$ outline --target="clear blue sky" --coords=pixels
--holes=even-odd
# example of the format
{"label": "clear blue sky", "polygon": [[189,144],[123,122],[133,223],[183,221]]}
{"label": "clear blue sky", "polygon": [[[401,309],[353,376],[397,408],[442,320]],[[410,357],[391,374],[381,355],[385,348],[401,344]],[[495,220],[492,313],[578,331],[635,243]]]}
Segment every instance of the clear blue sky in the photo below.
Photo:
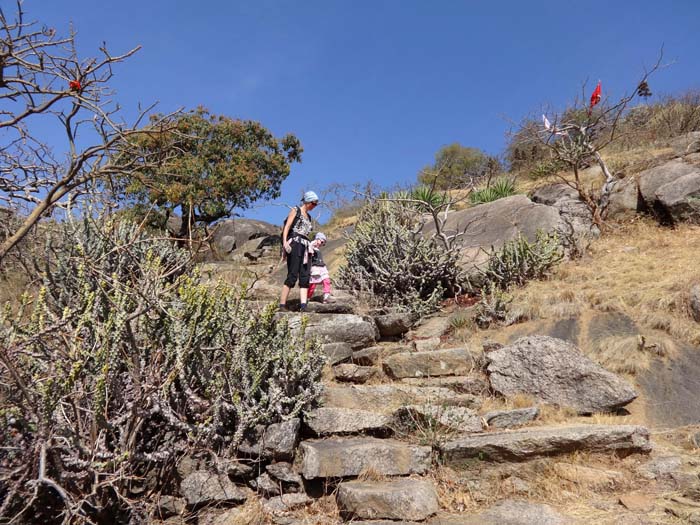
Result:
{"label": "clear blue sky", "polygon": [[[437,149],[454,141],[498,154],[503,148],[510,119],[517,120],[547,103],[560,107],[579,93],[582,81],[602,79],[604,96],[615,97],[634,86],[644,66],[653,63],[663,42],[667,60],[676,60],[673,66],[657,74],[649,84],[656,95],[700,86],[700,0],[553,1],[361,0],[231,0],[122,0],[102,3],[94,0],[26,0],[25,7],[30,16],[57,28],[63,35],[73,21],[82,53],[92,55],[104,39],[114,53],[140,44],[144,47],[136,56],[117,68],[113,85],[123,106],[133,109],[138,102],[160,101],[160,111],[205,105],[214,112],[261,122],[279,135],[292,131],[300,138],[305,149],[302,164],[295,165],[283,188],[281,203],[295,203],[303,189],[321,189],[334,182],[349,184],[369,180],[384,186],[413,182],[419,169],[432,161]],[[267,204],[244,215],[279,222],[284,212]]]}

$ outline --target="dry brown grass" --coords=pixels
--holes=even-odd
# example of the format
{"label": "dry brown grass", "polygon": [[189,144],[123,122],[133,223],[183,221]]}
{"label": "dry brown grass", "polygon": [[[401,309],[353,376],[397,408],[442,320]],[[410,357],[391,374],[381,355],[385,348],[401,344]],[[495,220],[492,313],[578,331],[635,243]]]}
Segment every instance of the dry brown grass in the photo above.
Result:
{"label": "dry brown grass", "polygon": [[[620,311],[648,328],[661,330],[675,338],[694,344],[700,344],[700,325],[692,320],[688,312],[687,294],[692,283],[700,282],[700,270],[697,265],[697,247],[700,242],[700,226],[681,225],[674,229],[662,228],[652,221],[644,219],[621,227],[600,239],[590,247],[590,252],[584,259],[563,263],[550,280],[533,282],[512,292],[516,304],[527,305],[530,318],[560,319],[589,308],[601,311]],[[665,347],[662,352],[673,350]],[[631,344],[618,342],[623,346]]]}

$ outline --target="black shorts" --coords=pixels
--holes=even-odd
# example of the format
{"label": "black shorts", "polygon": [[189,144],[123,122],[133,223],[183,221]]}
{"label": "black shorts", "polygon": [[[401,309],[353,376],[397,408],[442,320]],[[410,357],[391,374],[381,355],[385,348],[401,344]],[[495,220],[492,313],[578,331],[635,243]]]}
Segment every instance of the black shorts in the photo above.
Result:
{"label": "black shorts", "polygon": [[304,265],[304,259],[307,248],[305,244],[295,241],[291,241],[291,252],[287,254],[287,266],[288,272],[284,284],[290,288],[293,288],[298,280],[300,288],[308,288],[310,277],[310,257],[307,257],[307,263]]}

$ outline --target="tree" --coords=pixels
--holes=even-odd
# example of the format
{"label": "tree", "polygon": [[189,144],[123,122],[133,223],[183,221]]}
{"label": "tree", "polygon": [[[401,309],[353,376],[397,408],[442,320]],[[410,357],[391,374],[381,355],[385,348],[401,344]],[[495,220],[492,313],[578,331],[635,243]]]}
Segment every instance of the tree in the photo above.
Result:
{"label": "tree", "polygon": [[[126,123],[119,117],[119,107],[112,99],[113,94],[109,86],[113,73],[113,65],[122,62],[135,53],[139,46],[121,55],[112,55],[105,46],[100,47],[100,57],[81,59],[77,54],[74,31],[65,37],[59,37],[54,29],[26,20],[21,1],[17,1],[14,17],[0,8],[0,201],[16,219],[0,240],[0,262],[28,234],[39,221],[68,199],[88,190],[93,181],[106,179],[117,174],[128,174],[152,161],[150,152],[132,151],[130,156],[117,159],[114,155],[136,131],[150,108],[140,112],[132,126]],[[157,124],[166,130],[168,117],[164,115]],[[56,155],[62,145],[65,155]],[[51,144],[43,137],[52,137]]]}
{"label": "tree", "polygon": [[[662,66],[663,48],[656,62],[650,70],[645,70],[639,81],[635,85],[633,90],[615,102],[605,100],[600,103],[600,83],[588,102],[585,96],[578,100],[566,110],[543,117],[542,124],[531,118],[526,120],[516,135],[520,140],[512,146],[540,150],[545,147],[551,154],[551,158],[570,171],[573,175],[573,179],[559,172],[557,176],[561,181],[577,191],[579,197],[589,209],[593,223],[600,229],[605,229],[605,217],[611,192],[619,180],[610,170],[601,154],[602,149],[619,140],[623,135],[621,131],[624,119],[629,113],[631,102],[637,97],[644,97],[650,94],[648,83],[649,77]],[[599,191],[586,187],[581,178],[581,170],[592,164],[598,164],[604,177],[603,185]]]}
{"label": "tree", "polygon": [[435,163],[422,169],[418,175],[419,183],[439,189],[450,189],[473,185],[475,181],[483,177],[488,171],[490,165],[488,156],[482,151],[476,148],[462,146],[458,142],[443,147],[435,154]]}
{"label": "tree", "polygon": [[161,158],[157,164],[144,164],[143,169],[122,179],[124,196],[139,203],[147,203],[163,210],[168,214],[177,208],[181,210],[182,221],[179,235],[182,239],[189,237],[193,226],[198,223],[208,224],[232,214],[235,208],[247,208],[258,199],[279,197],[281,184],[289,174],[292,162],[301,162],[302,147],[298,138],[290,134],[279,139],[258,122],[213,115],[207,109],[201,108],[177,116],[174,129],[159,130],[160,119],[156,116],[156,123],[145,127],[144,134],[131,137],[123,156],[128,157],[135,151],[142,150]]}

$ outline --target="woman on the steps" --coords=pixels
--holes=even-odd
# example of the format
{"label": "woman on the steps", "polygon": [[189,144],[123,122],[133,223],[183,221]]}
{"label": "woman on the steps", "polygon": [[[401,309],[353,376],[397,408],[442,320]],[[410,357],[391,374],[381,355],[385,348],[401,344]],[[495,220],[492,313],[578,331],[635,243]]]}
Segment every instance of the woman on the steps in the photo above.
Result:
{"label": "woman on the steps", "polygon": [[310,276],[310,247],[309,234],[313,228],[309,213],[318,203],[318,197],[314,191],[307,191],[302,198],[302,205],[292,209],[286,219],[282,235],[282,244],[287,256],[287,274],[281,294],[279,305],[280,309],[285,309],[287,298],[291,288],[293,288],[298,280],[300,291],[300,308],[302,312],[306,309]]}

